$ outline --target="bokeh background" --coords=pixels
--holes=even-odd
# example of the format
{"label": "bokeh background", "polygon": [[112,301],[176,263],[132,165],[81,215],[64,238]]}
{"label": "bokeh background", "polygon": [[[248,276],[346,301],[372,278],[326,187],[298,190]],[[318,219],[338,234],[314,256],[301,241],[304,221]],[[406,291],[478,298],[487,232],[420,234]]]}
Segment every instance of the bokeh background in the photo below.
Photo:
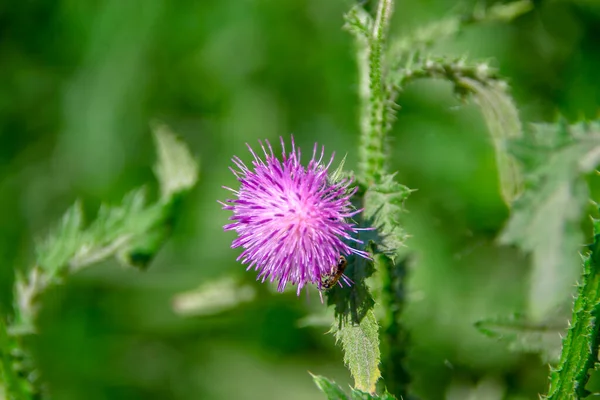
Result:
{"label": "bokeh background", "polygon": [[[232,154],[249,159],[244,143],[294,134],[301,147],[309,149],[316,140],[339,155],[348,154],[347,168],[356,167],[358,138],[357,77],[351,36],[342,30],[342,15],[352,4],[346,0],[127,0],[46,0],[28,1],[0,1],[0,303],[4,312],[9,311],[14,270],[31,266],[35,240],[44,236],[76,198],[82,199],[89,221],[102,202],[118,203],[127,190],[145,184],[156,194],[152,166],[155,156],[148,122],[162,119],[184,138],[201,162],[200,182],[186,202],[172,238],[147,272],[125,270],[114,261],[94,266],[47,295],[34,352],[55,399],[215,399],[322,399],[307,370],[334,379],[344,386],[353,382],[326,326],[305,326],[305,316],[325,311],[314,291],[309,297],[281,294],[254,282],[254,274],[234,261],[239,251],[228,248],[234,234],[221,230],[229,215],[216,202],[228,195],[221,185],[236,185],[228,168]],[[409,367],[414,376],[413,389],[425,399],[534,399],[546,388],[548,368],[537,356],[510,353],[504,344],[479,334],[473,322],[522,310],[527,286],[528,258],[494,242],[509,213],[499,194],[493,150],[477,107],[454,99],[449,83],[425,80],[410,85],[399,99],[400,109],[390,145],[392,165],[402,183],[418,190],[408,200],[405,221],[414,255],[405,320],[411,332]],[[524,122],[552,121],[559,112],[572,120],[597,117],[600,94],[600,8],[596,0],[582,1],[537,1],[535,10],[509,23],[469,27],[458,37],[439,42],[435,53],[489,60],[509,81]],[[172,311],[172,296],[225,275],[249,281],[258,292],[257,300],[215,316],[183,318]],[[423,24],[472,8],[475,2],[398,1],[391,34],[407,33]]]}

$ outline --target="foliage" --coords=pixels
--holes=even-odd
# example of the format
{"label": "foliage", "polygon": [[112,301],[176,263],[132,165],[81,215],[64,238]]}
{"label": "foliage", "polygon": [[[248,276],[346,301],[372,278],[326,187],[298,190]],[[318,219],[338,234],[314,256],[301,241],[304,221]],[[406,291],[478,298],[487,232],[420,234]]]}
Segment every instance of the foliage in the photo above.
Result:
{"label": "foliage", "polygon": [[392,400],[396,399],[395,397],[386,392],[380,395],[367,393],[356,389],[352,389],[350,397],[348,397],[342,389],[335,383],[322,376],[312,375],[314,381],[321,391],[326,395],[328,400]]}
{"label": "foliage", "polygon": [[360,390],[368,392],[374,392],[376,383],[380,376],[379,366],[380,358],[378,332],[378,325],[374,314],[371,309],[357,324],[353,323],[345,323],[339,329],[335,330],[336,340],[340,342],[344,351],[344,362],[349,368],[355,380],[355,387]]}
{"label": "foliage", "polygon": [[[402,49],[407,47],[406,42],[418,43],[425,47],[442,35],[418,34],[408,39],[392,40],[391,52],[387,52],[387,35],[394,1],[380,0],[373,19],[361,6],[354,6],[346,16],[346,27],[355,37],[359,76],[359,96],[361,103],[361,134],[359,182],[363,188],[364,217],[368,225],[376,228],[375,249],[381,253],[378,273],[382,290],[379,296],[384,312],[382,336],[391,347],[387,349],[390,355],[386,360],[386,371],[403,371],[391,379],[403,379],[397,393],[401,397],[406,396],[406,384],[409,380],[403,364],[404,353],[400,350],[395,351],[394,346],[407,346],[406,337],[399,322],[400,312],[404,299],[393,287],[390,279],[395,275],[405,277],[405,263],[394,264],[401,253],[407,236],[402,227],[401,215],[404,210],[404,202],[410,192],[407,187],[396,182],[393,174],[388,173],[387,137],[397,110],[396,101],[405,84],[414,78],[431,77],[441,77],[454,83],[458,94],[463,95],[472,93],[480,105],[495,145],[503,196],[509,204],[520,192],[521,176],[516,163],[506,151],[506,143],[509,139],[520,136],[520,121],[512,100],[505,92],[505,85],[489,69],[488,64],[480,63],[474,67],[468,66],[462,61],[448,63],[444,58],[427,57],[423,59],[413,52],[408,54]],[[379,353],[371,352],[378,357],[366,357],[356,349],[371,348],[375,341],[373,337],[378,328],[362,329],[364,345],[343,343],[346,364],[350,367],[358,388],[373,391],[377,378],[365,385],[365,377],[379,376],[379,371],[375,374],[366,359],[379,361]],[[490,11],[491,19],[511,19],[530,9],[530,2],[521,2],[504,8],[496,8]],[[458,32],[459,24],[455,22],[453,29],[445,29],[447,35]],[[340,324],[341,333],[346,329],[356,333],[355,328]],[[367,371],[362,378],[356,377],[360,370]],[[364,324],[363,315],[353,323]],[[357,335],[346,335],[353,339]]]}
{"label": "foliage", "polygon": [[7,395],[18,400],[31,398],[32,392],[40,392],[40,387],[31,387],[32,382],[19,376],[31,374],[32,370],[16,372],[12,352],[24,350],[11,334],[18,336],[34,333],[37,315],[44,292],[53,286],[62,284],[67,277],[88,266],[114,255],[125,265],[145,268],[158,251],[167,237],[177,212],[177,202],[196,184],[198,167],[184,144],[164,126],[157,126],[154,132],[159,157],[155,168],[163,195],[155,204],[147,205],[143,189],[135,190],[126,196],[119,207],[101,206],[95,221],[84,229],[82,206],[78,202],[66,212],[57,228],[37,248],[36,264],[27,277],[19,277],[16,283],[16,298],[14,322],[6,328],[3,321],[0,326],[0,347],[2,351],[2,375]]}
{"label": "foliage", "polygon": [[522,315],[513,315],[508,317],[502,317],[479,321],[476,323],[476,327],[483,333],[492,338],[496,338],[506,343],[510,351],[521,353],[531,353],[540,355],[543,362],[553,364],[557,362],[560,356],[561,350],[561,335],[566,328],[566,321],[563,323],[542,323],[534,324]]}
{"label": "foliage", "polygon": [[[547,363],[551,365],[548,399],[583,398],[595,389],[591,369],[598,369],[598,246],[600,223],[595,219],[594,244],[587,247],[582,274],[578,256],[587,238],[590,198],[598,200],[597,166],[600,162],[600,122],[572,122],[597,116],[598,6],[588,1],[537,2],[526,0],[463,3],[372,1],[355,2],[342,21],[344,2],[191,2],[178,4],[157,0],[127,4],[111,0],[96,3],[26,2],[0,6],[2,74],[6,77],[0,103],[0,233],[0,380],[0,399],[250,399],[313,398],[319,389],[327,399],[391,399],[537,398],[546,388]],[[214,209],[219,185],[235,186],[223,172],[243,144],[285,135],[292,131],[305,156],[316,140],[346,154],[338,167],[329,169],[329,181],[352,180],[359,242],[351,244],[371,258],[349,256],[339,285],[319,294],[321,301],[300,301],[292,294],[275,294],[270,285],[260,285],[236,263],[221,229],[225,218]],[[142,133],[156,116],[169,120],[194,148],[199,142],[207,170],[202,189],[191,192],[198,178],[198,164],[187,146],[160,123],[152,123],[158,159],[154,171],[158,184],[122,193],[151,175],[145,161],[151,149]],[[32,242],[69,199],[79,198],[43,241]],[[335,379],[314,375],[315,389],[306,373],[307,368]],[[27,264],[31,252],[35,258],[30,270],[14,267]],[[161,252],[176,225],[174,240]]]}
{"label": "foliage", "polygon": [[378,237],[377,244],[378,250],[386,255],[393,261],[397,257],[397,252],[401,251],[407,236],[402,228],[400,219],[404,211],[404,202],[410,193],[410,189],[405,186],[395,182],[393,175],[387,175],[382,177],[381,182],[370,186],[365,193],[364,198],[365,207],[364,212],[364,218],[369,221],[370,225],[377,228]]}
{"label": "foliage", "polygon": [[[496,156],[496,160],[499,176],[501,193],[505,202],[509,205],[522,193],[523,180],[519,165],[512,155],[506,151],[506,143],[521,137],[522,133],[521,125],[517,110],[512,99],[506,92],[504,82],[490,82],[482,81],[468,77],[462,77],[459,82],[472,92],[476,102],[479,104],[493,142]],[[480,64],[476,67],[480,74],[486,74],[487,64]]]}
{"label": "foliage", "polygon": [[597,123],[586,123],[569,126],[563,121],[553,125],[549,124],[535,125],[530,133],[514,145],[514,152],[520,160],[525,169],[526,189],[522,196],[514,203],[514,210],[500,238],[500,242],[516,244],[524,250],[532,253],[533,265],[528,313],[531,318],[538,321],[569,299],[574,284],[580,273],[577,253],[583,240],[579,227],[589,195],[584,175],[592,171],[600,162],[600,130]]}
{"label": "foliage", "polygon": [[573,307],[573,318],[567,335],[564,340],[561,358],[557,368],[553,369],[551,373],[550,387],[546,399],[570,399],[582,398],[590,394],[585,388],[589,377],[589,371],[598,360],[600,326],[598,322],[600,315],[600,220],[594,220],[594,243],[589,246],[589,254],[585,256],[583,282],[579,287],[578,294]]}

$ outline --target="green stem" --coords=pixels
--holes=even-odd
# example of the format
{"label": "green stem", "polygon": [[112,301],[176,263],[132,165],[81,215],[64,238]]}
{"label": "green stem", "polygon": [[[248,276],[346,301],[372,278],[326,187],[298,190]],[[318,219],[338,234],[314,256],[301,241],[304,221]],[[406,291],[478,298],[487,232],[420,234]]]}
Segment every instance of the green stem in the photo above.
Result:
{"label": "green stem", "polygon": [[552,400],[579,399],[589,394],[585,388],[589,377],[588,370],[593,367],[598,358],[598,351],[600,327],[599,321],[600,313],[600,220],[594,220],[594,243],[590,247],[591,252],[584,262],[584,280],[574,304],[571,326],[566,337],[563,342],[563,347],[559,365],[557,369],[551,371],[549,388],[547,399]]}
{"label": "green stem", "polygon": [[389,128],[388,105],[388,96],[383,77],[383,50],[385,43],[385,39],[393,7],[393,0],[379,0],[377,14],[368,41],[367,54],[359,52],[359,65],[361,80],[361,95],[363,102],[363,118],[361,140],[361,176],[368,186],[379,181],[381,175],[385,174],[386,167],[385,136]]}
{"label": "green stem", "polygon": [[408,372],[405,367],[404,362],[406,358],[406,348],[408,336],[400,323],[400,319],[405,299],[404,286],[407,258],[403,259],[395,265],[393,261],[383,255],[379,255],[376,260],[382,287],[382,293],[380,302],[385,314],[381,323],[382,340],[384,348],[382,352],[382,374],[388,391],[400,399],[408,399],[407,389],[410,379]]}
{"label": "green stem", "polygon": [[467,78],[485,85],[507,85],[500,80],[500,76],[486,63],[469,64],[463,58],[435,57],[415,57],[407,66],[391,71],[388,78],[389,84],[394,87],[396,93],[412,81],[425,78],[434,78],[444,79],[454,84],[456,90],[464,94],[476,92],[471,88],[463,81]]}
{"label": "green stem", "polygon": [[[362,105],[360,178],[366,187],[382,183],[382,177],[388,174],[387,155],[387,135],[390,130],[391,112],[391,87],[385,74],[387,70],[384,66],[384,47],[386,43],[386,36],[393,8],[393,0],[380,0],[375,19],[364,37],[357,34],[358,48],[358,60],[360,79],[360,96]],[[407,398],[407,386],[409,378],[403,363],[406,355],[406,334],[399,321],[404,301],[403,296],[403,280],[398,275],[393,261],[380,253],[377,257],[378,277],[381,284],[381,297],[378,301],[383,309],[384,316],[382,322],[381,338],[385,349],[382,353],[382,366],[386,385],[391,392],[401,398]]]}
{"label": "green stem", "polygon": [[20,377],[14,366],[14,361],[11,354],[12,346],[5,322],[2,317],[0,320],[0,387],[2,387],[5,393],[6,399],[15,400],[31,400],[30,391],[27,390],[29,383],[24,379]]}
{"label": "green stem", "polygon": [[[359,180],[364,189],[373,188],[379,185],[387,185],[383,178],[393,179],[388,175],[387,156],[387,135],[390,130],[392,88],[385,74],[388,70],[384,66],[384,47],[386,43],[386,36],[393,8],[393,0],[379,0],[376,17],[373,21],[361,8],[354,8],[347,16],[348,27],[355,35],[357,42],[357,54],[360,85],[359,94],[361,105],[361,135]],[[382,367],[384,371],[386,385],[391,392],[402,398],[407,398],[408,374],[403,365],[406,354],[406,335],[399,321],[404,301],[402,277],[398,276],[394,263],[389,257],[378,253],[376,260],[381,290],[381,296],[378,302],[381,306],[384,314],[381,333],[382,346],[386,349],[382,353]],[[366,202],[364,208],[370,208]]]}

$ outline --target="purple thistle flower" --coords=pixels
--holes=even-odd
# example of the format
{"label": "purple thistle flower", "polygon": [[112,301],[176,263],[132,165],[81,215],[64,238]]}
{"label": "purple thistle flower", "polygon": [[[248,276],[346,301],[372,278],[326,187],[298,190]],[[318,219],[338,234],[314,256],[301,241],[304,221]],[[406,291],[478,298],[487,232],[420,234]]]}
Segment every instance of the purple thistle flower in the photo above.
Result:
{"label": "purple thistle flower", "polygon": [[315,283],[320,290],[322,278],[332,274],[340,256],[355,254],[369,259],[368,253],[349,246],[344,240],[363,243],[350,235],[361,230],[348,220],[361,211],[353,208],[350,199],[358,188],[348,189],[353,180],[347,179],[332,183],[327,175],[334,158],[334,153],[327,165],[323,165],[324,146],[317,160],[317,143],[314,147],[312,157],[306,168],[300,163],[301,151],[296,147],[292,136],[292,151],[286,156],[283,138],[281,138],[282,160],[277,159],[269,142],[265,141],[268,149],[260,142],[265,157],[264,161],[247,145],[254,158],[251,170],[236,155],[232,160],[238,170],[229,167],[241,184],[239,190],[223,187],[234,193],[236,198],[220,202],[225,210],[231,210],[234,215],[228,219],[235,222],[224,226],[224,230],[235,230],[239,237],[233,241],[231,248],[240,247],[244,249],[237,260],[260,272],[257,279],[273,281],[278,280],[278,291],[283,291],[288,283],[298,285],[297,294],[308,283]]}

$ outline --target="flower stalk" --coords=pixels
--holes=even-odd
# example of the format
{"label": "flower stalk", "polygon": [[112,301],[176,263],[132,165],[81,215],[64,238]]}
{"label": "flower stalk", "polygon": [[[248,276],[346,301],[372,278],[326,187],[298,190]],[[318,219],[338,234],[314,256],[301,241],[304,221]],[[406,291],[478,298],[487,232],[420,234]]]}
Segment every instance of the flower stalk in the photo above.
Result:
{"label": "flower stalk", "polygon": [[[360,10],[353,9],[347,16],[347,25],[356,38],[360,82],[361,118],[361,143],[359,180],[368,193],[382,191],[393,196],[398,185],[391,185],[389,172],[387,146],[388,140],[387,136],[391,128],[391,122],[395,113],[392,87],[389,83],[386,65],[386,39],[394,4],[393,0],[380,0],[374,20]],[[396,257],[389,254],[382,254],[384,245],[378,244],[375,262],[377,269],[377,277],[381,290],[377,301],[383,312],[381,322],[381,340],[385,349],[382,353],[382,372],[388,389],[401,398],[406,396],[406,387],[409,380],[407,372],[403,365],[406,345],[406,332],[399,321],[404,302],[403,295],[398,296],[398,292],[403,293],[405,269],[404,263],[395,263]],[[365,210],[377,209],[376,213],[369,213],[372,220],[368,223],[374,223],[378,230],[379,235],[388,236],[398,234],[397,215],[384,215],[385,211],[373,196],[367,195],[363,198]],[[393,227],[380,222],[389,218],[394,221]],[[403,235],[398,240],[404,239]]]}
{"label": "flower stalk", "polygon": [[379,182],[381,176],[386,174],[387,166],[387,155],[385,149],[386,135],[389,130],[389,94],[384,83],[383,67],[384,63],[384,49],[389,23],[393,9],[393,0],[381,0],[378,5],[377,14],[366,39],[366,47],[364,46],[365,40],[359,38],[359,75],[361,79],[361,96],[363,111],[363,116],[361,138],[361,150],[360,175],[363,181],[368,185]]}

